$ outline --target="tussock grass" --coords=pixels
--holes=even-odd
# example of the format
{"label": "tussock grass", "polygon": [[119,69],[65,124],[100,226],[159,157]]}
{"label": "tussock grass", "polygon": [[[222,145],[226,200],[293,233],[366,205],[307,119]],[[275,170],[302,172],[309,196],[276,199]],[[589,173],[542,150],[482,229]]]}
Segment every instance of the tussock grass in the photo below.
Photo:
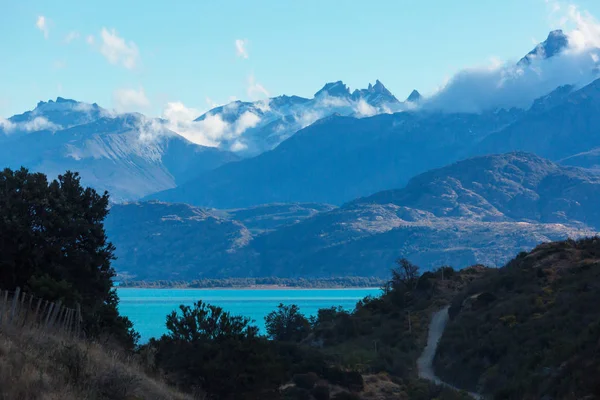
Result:
{"label": "tussock grass", "polygon": [[71,400],[96,399],[133,400],[143,399],[154,400],[164,399],[183,400],[193,398],[177,392],[156,378],[147,375],[134,359],[113,348],[96,343],[91,343],[57,334],[48,334],[36,328],[12,328],[0,327],[0,400]]}

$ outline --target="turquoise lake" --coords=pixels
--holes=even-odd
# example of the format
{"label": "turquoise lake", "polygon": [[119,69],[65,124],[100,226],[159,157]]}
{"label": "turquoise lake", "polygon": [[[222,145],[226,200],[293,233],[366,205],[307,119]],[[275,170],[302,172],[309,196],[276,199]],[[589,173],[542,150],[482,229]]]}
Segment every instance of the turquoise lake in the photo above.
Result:
{"label": "turquoise lake", "polygon": [[377,295],[381,292],[379,288],[341,289],[188,289],[150,289],[123,288],[117,289],[120,300],[119,311],[134,323],[134,328],[140,333],[142,342],[146,342],[150,337],[158,337],[166,332],[165,323],[166,315],[175,310],[182,304],[191,306],[196,300],[201,300],[210,304],[217,305],[236,315],[242,315],[255,320],[255,324],[264,332],[264,317],[276,308],[279,303],[298,305],[302,313],[308,316],[315,315],[318,309],[334,306],[341,306],[346,309],[350,310],[354,309],[356,302],[369,295]]}

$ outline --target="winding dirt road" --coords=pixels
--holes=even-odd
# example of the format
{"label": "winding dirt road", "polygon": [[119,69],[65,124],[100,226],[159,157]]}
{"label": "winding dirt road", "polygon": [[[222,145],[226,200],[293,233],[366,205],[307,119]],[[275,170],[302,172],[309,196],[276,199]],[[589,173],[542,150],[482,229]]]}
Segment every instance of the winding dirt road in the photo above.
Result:
{"label": "winding dirt road", "polygon": [[[437,347],[449,319],[449,305],[434,313],[431,320],[429,328],[427,344],[417,362],[418,373],[419,377],[433,382],[439,385],[443,385],[457,390],[461,390],[445,382],[435,375],[433,367],[433,360],[437,351]],[[468,393],[474,398],[478,400],[484,400],[481,395],[474,393]]]}

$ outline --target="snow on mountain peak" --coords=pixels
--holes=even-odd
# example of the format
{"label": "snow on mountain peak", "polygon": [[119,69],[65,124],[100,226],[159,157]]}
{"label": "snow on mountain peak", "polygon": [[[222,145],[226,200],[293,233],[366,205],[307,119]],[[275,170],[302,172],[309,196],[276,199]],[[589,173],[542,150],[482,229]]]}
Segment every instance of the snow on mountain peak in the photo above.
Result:
{"label": "snow on mountain peak", "polygon": [[416,89],[412,91],[406,100],[408,102],[415,103],[419,102],[422,98],[422,96]]}
{"label": "snow on mountain peak", "polygon": [[529,66],[534,59],[547,59],[559,54],[569,46],[569,40],[567,35],[560,29],[550,32],[547,38],[544,42],[540,43],[531,51],[518,62],[517,66]]}
{"label": "snow on mountain peak", "polygon": [[320,97],[327,95],[333,97],[350,97],[350,91],[348,87],[341,81],[326,83],[323,88],[316,92],[314,96],[315,98]]}

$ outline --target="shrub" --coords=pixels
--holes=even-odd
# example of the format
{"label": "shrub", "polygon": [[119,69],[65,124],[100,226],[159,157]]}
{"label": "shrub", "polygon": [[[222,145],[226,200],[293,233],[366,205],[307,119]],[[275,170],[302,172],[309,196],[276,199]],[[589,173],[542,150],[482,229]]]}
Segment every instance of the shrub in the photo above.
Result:
{"label": "shrub", "polygon": [[330,391],[328,385],[324,384],[318,384],[313,388],[312,393],[313,397],[317,400],[329,400],[330,398]]}
{"label": "shrub", "polygon": [[349,392],[338,392],[333,398],[333,400],[360,400],[360,396],[358,394]]}
{"label": "shrub", "polygon": [[320,378],[313,372],[302,374],[298,374],[294,375],[293,380],[297,387],[309,390],[313,388]]}

